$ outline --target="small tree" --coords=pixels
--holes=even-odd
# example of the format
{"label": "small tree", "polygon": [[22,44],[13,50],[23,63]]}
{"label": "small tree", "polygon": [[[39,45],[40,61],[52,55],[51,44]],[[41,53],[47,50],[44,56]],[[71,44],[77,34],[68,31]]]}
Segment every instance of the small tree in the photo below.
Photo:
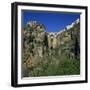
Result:
{"label": "small tree", "polygon": [[48,50],[48,38],[46,34],[45,35],[44,40],[44,44]]}

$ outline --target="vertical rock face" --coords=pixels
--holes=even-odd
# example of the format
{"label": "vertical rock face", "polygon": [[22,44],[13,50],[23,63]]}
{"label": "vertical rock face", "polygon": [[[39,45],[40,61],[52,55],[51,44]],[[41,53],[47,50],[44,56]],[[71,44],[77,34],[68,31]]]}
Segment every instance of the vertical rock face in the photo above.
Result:
{"label": "vertical rock face", "polygon": [[72,57],[72,55],[77,58],[78,57],[79,59],[80,49],[80,24],[79,20],[76,24],[75,22],[72,27],[70,25],[70,28],[65,30],[66,31],[61,32],[57,37],[58,42],[58,46],[60,46],[62,53],[65,52],[63,53],[68,53],[70,57],[71,55]]}
{"label": "vertical rock face", "polygon": [[22,40],[23,44],[23,47],[22,45],[23,51],[22,53],[23,57],[22,55],[23,60],[22,64],[25,63],[26,63],[26,68],[31,68],[36,67],[34,66],[40,62],[39,59],[39,58],[43,56],[43,49],[44,45],[43,47],[44,43],[45,33],[45,29],[44,25],[36,21],[30,21],[27,25],[23,31],[23,36],[22,34],[23,42]]}
{"label": "vertical rock face", "polygon": [[[64,56],[64,55],[68,57],[69,59],[74,57],[75,58],[81,58],[79,57],[80,53],[80,23],[78,19],[75,23],[73,23],[70,25],[65,29],[61,32],[51,33],[44,32],[47,30],[45,30],[45,26],[42,24],[36,21],[32,21],[28,22],[26,26],[23,31],[22,38],[22,44],[23,42],[22,51],[23,49],[22,54],[22,60],[23,58],[22,65],[23,63],[22,67],[23,69],[21,70],[25,70],[25,71],[22,71],[22,73],[24,72],[24,74],[21,75],[26,76],[28,76],[25,74],[26,69],[27,71],[28,69],[32,70],[39,66],[41,62],[42,63],[49,63],[50,61],[49,62],[48,58],[53,57],[52,63],[53,62],[55,63],[59,61],[56,60],[55,62],[55,57]],[[27,75],[29,76],[29,74]]]}

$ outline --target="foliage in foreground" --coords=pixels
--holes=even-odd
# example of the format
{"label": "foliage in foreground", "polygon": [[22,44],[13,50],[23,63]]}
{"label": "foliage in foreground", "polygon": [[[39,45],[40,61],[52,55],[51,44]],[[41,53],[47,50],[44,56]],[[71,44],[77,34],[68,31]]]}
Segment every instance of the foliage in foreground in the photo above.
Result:
{"label": "foliage in foreground", "polygon": [[[46,62],[41,62],[38,66],[37,68],[33,69],[28,69],[25,71],[26,75],[24,75],[28,77],[29,76],[33,77],[37,76],[35,77],[40,76],[48,76],[63,75],[76,75],[80,74],[80,60],[76,60],[75,58],[71,59],[69,59],[63,55],[64,56],[57,57],[55,58],[54,56],[48,57],[47,56],[47,60],[49,60],[45,63]],[[43,57],[43,61],[46,61],[45,59],[46,59],[45,57],[44,59]]]}

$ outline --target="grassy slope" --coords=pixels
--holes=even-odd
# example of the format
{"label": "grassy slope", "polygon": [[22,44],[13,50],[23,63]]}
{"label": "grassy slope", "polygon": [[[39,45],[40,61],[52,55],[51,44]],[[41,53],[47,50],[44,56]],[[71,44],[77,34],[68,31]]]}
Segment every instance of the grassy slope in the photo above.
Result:
{"label": "grassy slope", "polygon": [[55,58],[55,56],[44,58],[43,59],[44,62],[46,59],[48,60],[47,63],[42,62],[39,66],[38,64],[38,67],[36,69],[32,70],[28,70],[30,76],[48,76],[63,75],[75,75],[80,74],[80,61],[79,60],[71,59],[71,60],[66,57],[63,55],[62,56]]}

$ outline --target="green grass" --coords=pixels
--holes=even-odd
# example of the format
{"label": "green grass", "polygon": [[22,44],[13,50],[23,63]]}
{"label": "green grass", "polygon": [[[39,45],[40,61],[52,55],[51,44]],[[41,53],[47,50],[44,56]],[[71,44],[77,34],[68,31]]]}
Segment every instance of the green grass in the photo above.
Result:
{"label": "green grass", "polygon": [[[28,68],[28,75],[27,76],[35,77],[44,76],[48,76],[63,75],[76,75],[80,74],[80,60],[76,60],[75,58],[71,59],[69,59],[65,56],[63,55],[61,56],[56,56],[46,57],[42,58],[42,63],[35,68],[36,69],[30,70]],[[44,63],[45,60],[47,60],[47,63]]]}

